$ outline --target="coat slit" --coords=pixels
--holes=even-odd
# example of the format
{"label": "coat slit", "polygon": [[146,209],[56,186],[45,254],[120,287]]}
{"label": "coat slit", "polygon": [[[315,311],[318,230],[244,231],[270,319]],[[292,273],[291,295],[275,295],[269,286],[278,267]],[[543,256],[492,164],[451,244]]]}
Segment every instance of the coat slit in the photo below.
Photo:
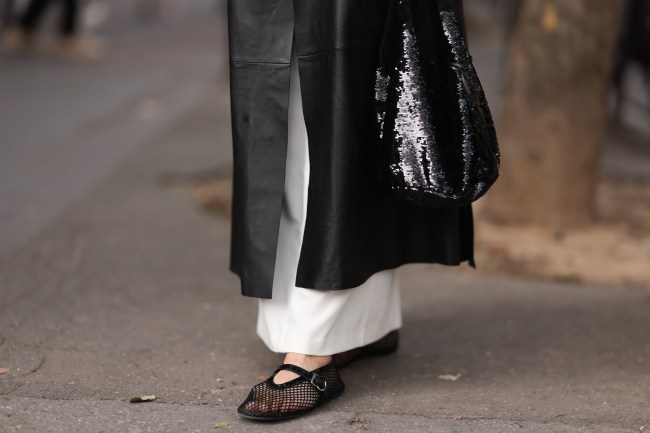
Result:
{"label": "coat slit", "polygon": [[423,208],[401,201],[378,187],[375,181],[377,158],[377,129],[373,102],[375,71],[390,0],[228,0],[233,146],[233,194],[230,269],[240,276],[242,295],[271,299],[287,161],[288,119],[291,49],[295,42],[299,66],[303,112],[308,136],[310,168],[306,222],[296,277],[296,286],[321,290],[339,290],[357,287],[378,271],[417,262],[457,265],[466,260],[474,267],[472,206],[455,209]]}

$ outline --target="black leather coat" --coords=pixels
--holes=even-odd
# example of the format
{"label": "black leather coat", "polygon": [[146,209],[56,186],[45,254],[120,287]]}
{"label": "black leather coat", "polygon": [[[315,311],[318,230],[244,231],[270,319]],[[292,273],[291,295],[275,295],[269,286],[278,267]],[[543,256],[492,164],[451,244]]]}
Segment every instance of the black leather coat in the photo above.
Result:
{"label": "black leather coat", "polygon": [[348,289],[360,285],[375,272],[413,262],[432,262],[454,265],[466,260],[474,267],[472,207],[456,209],[427,209],[403,202],[378,189],[374,181],[376,130],[373,106],[375,70],[389,0],[229,0],[229,28],[233,148],[234,154],[232,236],[230,269],[240,276],[242,295],[264,298],[271,296],[285,173],[291,48],[295,33],[304,111],[309,143],[310,171],[306,224],[296,280],[296,286],[324,290]]}

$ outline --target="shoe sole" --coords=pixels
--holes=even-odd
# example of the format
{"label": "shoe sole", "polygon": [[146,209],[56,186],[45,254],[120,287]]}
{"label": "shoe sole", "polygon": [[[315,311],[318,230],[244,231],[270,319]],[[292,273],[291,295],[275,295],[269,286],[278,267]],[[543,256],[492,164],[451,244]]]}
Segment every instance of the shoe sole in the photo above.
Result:
{"label": "shoe sole", "polygon": [[306,415],[315,410],[321,407],[328,402],[332,400],[341,396],[344,391],[344,387],[342,390],[333,395],[321,404],[303,412],[296,414],[289,415],[280,417],[262,417],[249,415],[239,412],[238,413],[241,417],[249,420],[258,421],[270,422],[271,421],[281,421],[293,419]]}

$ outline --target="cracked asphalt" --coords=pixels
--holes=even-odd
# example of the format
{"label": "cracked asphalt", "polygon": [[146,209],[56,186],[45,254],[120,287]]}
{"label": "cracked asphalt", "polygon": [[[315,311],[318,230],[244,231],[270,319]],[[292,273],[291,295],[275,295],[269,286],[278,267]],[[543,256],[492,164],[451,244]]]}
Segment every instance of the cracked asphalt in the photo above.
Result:
{"label": "cracked asphalt", "polygon": [[[340,372],[347,386],[344,394],[313,414],[282,424],[258,424],[238,418],[235,410],[252,386],[275,369],[282,355],[270,353],[255,335],[256,300],[240,296],[238,279],[228,271],[229,221],[225,215],[203,211],[183,189],[170,188],[165,180],[210,172],[229,173],[231,160],[227,96],[216,60],[205,74],[197,75],[190,93],[164,100],[180,101],[160,123],[118,145],[122,156],[101,167],[101,176],[72,171],[85,186],[65,196],[64,204],[12,239],[0,261],[0,369],[9,369],[0,375],[0,433],[17,432],[207,432],[211,431],[300,432],[637,432],[650,430],[650,289],[588,286],[523,280],[483,274],[474,270],[422,265],[400,267],[404,316],[400,347],[396,354],[358,361]],[[155,394],[155,402],[130,404],[130,397]],[[179,28],[204,34],[211,24]],[[215,47],[193,45],[193,49],[206,55]],[[3,212],[11,213],[10,202],[2,202]],[[113,105],[105,112],[123,116]],[[440,375],[455,375],[456,381],[440,379]],[[20,231],[20,217],[11,222]],[[491,55],[476,53],[478,61]],[[24,65],[11,63],[18,73]]]}

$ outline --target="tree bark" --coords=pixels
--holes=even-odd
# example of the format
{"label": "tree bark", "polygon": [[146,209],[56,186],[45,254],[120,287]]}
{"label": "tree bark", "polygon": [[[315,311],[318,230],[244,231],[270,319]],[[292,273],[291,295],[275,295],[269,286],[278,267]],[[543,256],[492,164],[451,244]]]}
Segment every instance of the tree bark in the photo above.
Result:
{"label": "tree bark", "polygon": [[594,216],[594,198],[599,169],[600,149],[607,130],[607,99],[615,45],[624,1],[618,0],[523,0],[513,38],[498,132],[500,141],[502,162],[500,178],[486,198],[483,210],[486,216],[494,221],[540,223],[558,228],[578,225],[592,221]]}

